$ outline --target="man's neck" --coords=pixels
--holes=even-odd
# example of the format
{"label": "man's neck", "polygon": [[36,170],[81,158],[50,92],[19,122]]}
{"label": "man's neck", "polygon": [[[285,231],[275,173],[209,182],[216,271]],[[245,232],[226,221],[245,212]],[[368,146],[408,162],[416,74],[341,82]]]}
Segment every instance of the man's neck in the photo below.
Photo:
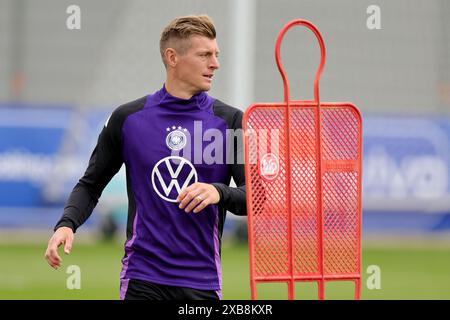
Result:
{"label": "man's neck", "polygon": [[174,81],[170,81],[170,79],[166,79],[165,86],[166,91],[171,95],[178,98],[187,100],[191,98],[192,96],[196,94],[196,93],[185,89],[182,85],[177,85]]}

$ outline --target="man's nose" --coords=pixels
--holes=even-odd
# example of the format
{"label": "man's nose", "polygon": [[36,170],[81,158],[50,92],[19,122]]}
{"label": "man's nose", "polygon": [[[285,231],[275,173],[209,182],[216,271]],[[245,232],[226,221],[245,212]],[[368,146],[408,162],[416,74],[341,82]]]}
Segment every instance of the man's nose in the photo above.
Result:
{"label": "man's nose", "polygon": [[208,66],[212,69],[217,69],[221,66],[220,65],[218,58],[219,57],[213,56],[211,60],[210,61],[210,66]]}

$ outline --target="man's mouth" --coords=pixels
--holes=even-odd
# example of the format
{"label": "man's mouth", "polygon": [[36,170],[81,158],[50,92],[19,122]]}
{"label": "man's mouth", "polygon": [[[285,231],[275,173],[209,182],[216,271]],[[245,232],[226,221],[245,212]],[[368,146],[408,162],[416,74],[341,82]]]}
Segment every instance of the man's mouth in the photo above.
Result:
{"label": "man's mouth", "polygon": [[206,78],[208,78],[206,79],[212,80],[213,76],[212,74],[206,74],[202,76]]}

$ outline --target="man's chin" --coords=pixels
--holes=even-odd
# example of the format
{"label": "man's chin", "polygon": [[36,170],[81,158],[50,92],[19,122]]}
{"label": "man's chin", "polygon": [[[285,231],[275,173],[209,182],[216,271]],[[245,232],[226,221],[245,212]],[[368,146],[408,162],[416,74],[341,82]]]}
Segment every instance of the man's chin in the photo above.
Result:
{"label": "man's chin", "polygon": [[211,83],[207,83],[203,82],[204,83],[197,83],[196,86],[197,92],[203,92],[211,90],[212,86],[212,84]]}
{"label": "man's chin", "polygon": [[209,91],[211,89],[212,85],[206,85],[201,88],[203,92],[204,91]]}

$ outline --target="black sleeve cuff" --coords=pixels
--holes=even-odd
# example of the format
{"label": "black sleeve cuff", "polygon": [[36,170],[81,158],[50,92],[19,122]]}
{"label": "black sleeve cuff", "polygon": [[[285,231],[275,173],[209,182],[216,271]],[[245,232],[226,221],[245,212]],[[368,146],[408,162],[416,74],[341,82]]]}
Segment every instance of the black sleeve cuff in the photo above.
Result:
{"label": "black sleeve cuff", "polygon": [[74,233],[76,232],[76,228],[74,223],[70,220],[66,219],[59,221],[57,225],[54,227],[54,231],[61,227],[67,227],[71,228]]}
{"label": "black sleeve cuff", "polygon": [[228,187],[221,183],[212,183],[212,184],[217,190],[219,194],[220,198],[218,204],[219,205],[223,205],[224,201],[224,192],[222,188],[226,187]]}

